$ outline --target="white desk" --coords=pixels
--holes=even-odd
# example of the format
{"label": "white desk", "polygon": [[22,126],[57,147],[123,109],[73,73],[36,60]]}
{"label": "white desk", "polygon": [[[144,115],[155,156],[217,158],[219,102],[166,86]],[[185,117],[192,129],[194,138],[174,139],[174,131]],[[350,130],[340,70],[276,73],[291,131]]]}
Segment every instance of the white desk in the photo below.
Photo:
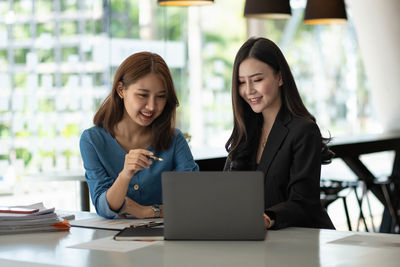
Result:
{"label": "white desk", "polygon": [[[292,228],[275,231],[269,231],[265,241],[236,241],[232,242],[222,241],[165,241],[137,250],[125,253],[79,249],[66,247],[92,240],[114,235],[115,231],[89,229],[72,227],[69,232],[52,232],[21,235],[10,235],[0,236],[0,266],[125,266],[186,267],[209,266],[228,267],[287,266],[291,267],[338,266],[357,266],[368,267],[399,266],[400,260],[400,235],[353,232],[346,232],[300,228]],[[347,244],[343,242],[329,243],[332,241],[347,237],[353,239],[353,244]]]}

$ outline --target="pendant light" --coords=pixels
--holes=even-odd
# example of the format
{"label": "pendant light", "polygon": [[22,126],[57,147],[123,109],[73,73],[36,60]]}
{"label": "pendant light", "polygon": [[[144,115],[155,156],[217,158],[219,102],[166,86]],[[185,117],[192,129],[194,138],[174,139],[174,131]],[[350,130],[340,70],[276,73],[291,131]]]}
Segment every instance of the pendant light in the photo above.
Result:
{"label": "pendant light", "polygon": [[304,21],[305,24],[323,24],[340,23],[344,23],[347,21],[347,17],[346,13],[344,0],[308,0],[305,10]]}
{"label": "pendant light", "polygon": [[244,15],[247,18],[262,18],[283,19],[290,18],[291,14],[290,1],[288,0],[246,0],[245,4]]}
{"label": "pendant light", "polygon": [[158,0],[158,5],[163,6],[193,6],[206,5],[213,4],[214,2],[214,0]]}

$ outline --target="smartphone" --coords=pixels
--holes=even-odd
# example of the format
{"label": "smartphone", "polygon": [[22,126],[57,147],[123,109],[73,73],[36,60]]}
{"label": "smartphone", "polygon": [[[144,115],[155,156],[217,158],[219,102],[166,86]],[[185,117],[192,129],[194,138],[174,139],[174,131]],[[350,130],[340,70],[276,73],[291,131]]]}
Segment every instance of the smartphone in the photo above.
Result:
{"label": "smartphone", "polygon": [[14,207],[6,207],[0,206],[0,213],[8,213],[25,214],[29,214],[34,213],[39,211],[39,209],[32,208]]}

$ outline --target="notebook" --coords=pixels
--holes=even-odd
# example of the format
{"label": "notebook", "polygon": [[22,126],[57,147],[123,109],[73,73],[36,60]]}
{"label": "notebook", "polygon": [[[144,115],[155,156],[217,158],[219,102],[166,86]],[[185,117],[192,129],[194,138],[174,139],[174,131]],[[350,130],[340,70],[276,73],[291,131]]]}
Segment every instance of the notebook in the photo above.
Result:
{"label": "notebook", "polygon": [[163,211],[164,215],[164,239],[169,240],[264,240],[265,234],[263,219],[264,207],[264,176],[262,172],[254,171],[247,172],[162,172]]}

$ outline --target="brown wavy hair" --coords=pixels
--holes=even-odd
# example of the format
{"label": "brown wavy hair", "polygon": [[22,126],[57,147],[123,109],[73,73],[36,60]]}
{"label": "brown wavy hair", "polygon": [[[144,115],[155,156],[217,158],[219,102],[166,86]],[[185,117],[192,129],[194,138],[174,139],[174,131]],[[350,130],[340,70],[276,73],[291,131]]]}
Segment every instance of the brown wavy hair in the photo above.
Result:
{"label": "brown wavy hair", "polygon": [[115,74],[111,91],[104,101],[95,115],[93,121],[95,125],[103,128],[115,138],[115,125],[122,120],[125,108],[123,100],[118,94],[117,89],[120,81],[126,88],[143,77],[150,73],[156,74],[161,80],[167,91],[167,102],[160,116],[154,120],[150,126],[152,135],[151,144],[156,151],[164,150],[168,149],[174,134],[176,113],[176,108],[179,104],[176,94],[171,74],[169,69],[162,57],[157,54],[148,52],[140,52],[132,55],[125,59],[118,68]]}
{"label": "brown wavy hair", "polygon": [[[281,90],[282,105],[285,105],[290,112],[296,116],[304,118],[316,122],[315,118],[307,109],[303,103],[299,93],[294,79],[289,66],[283,54],[277,45],[269,39],[263,38],[249,38],[241,47],[236,55],[233,68],[232,83],[232,99],[234,122],[234,127],[232,133],[225,146],[231,160],[242,157],[248,157],[255,149],[253,144],[258,144],[259,132],[251,129],[258,129],[262,126],[263,119],[261,114],[254,114],[250,107],[239,94],[239,85],[238,72],[240,64],[247,58],[253,58],[265,63],[272,67],[275,73],[281,73],[283,84],[284,85],[280,86]],[[330,151],[327,145],[331,138],[321,138],[322,152],[322,164],[329,163],[333,157],[334,153]]]}

